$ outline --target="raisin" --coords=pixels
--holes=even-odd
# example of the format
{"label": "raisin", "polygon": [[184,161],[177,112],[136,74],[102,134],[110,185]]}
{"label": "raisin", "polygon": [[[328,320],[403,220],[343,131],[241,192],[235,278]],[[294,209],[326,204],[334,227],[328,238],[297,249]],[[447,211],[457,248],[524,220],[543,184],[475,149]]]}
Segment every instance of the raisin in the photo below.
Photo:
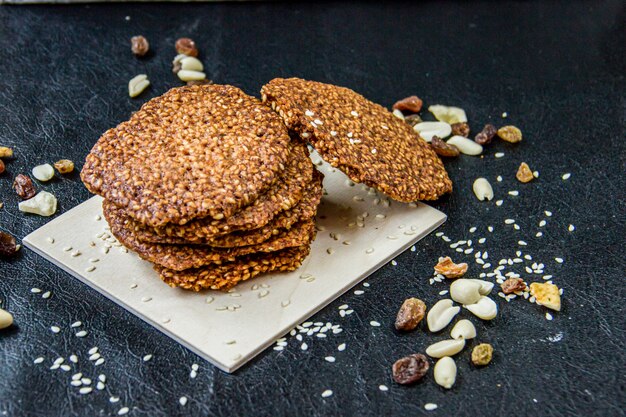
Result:
{"label": "raisin", "polygon": [[404,121],[412,127],[419,123],[422,123],[423,121],[420,116],[416,114],[412,114],[412,115],[405,116]]}
{"label": "raisin", "polygon": [[415,298],[409,298],[404,301],[396,316],[395,326],[397,330],[407,331],[415,329],[424,317],[426,310],[426,305],[422,300]]}
{"label": "raisin", "polygon": [[446,157],[457,157],[460,153],[459,149],[454,145],[447,143],[438,137],[437,136],[433,136],[430,143],[432,148],[438,155]]}
{"label": "raisin", "polygon": [[485,343],[475,346],[472,351],[471,358],[472,363],[477,366],[484,366],[490,363],[492,359],[493,353],[493,348],[490,344]]}
{"label": "raisin", "polygon": [[521,182],[523,183],[527,183],[533,180],[534,176],[530,168],[527,163],[523,162],[520,165],[516,174],[516,178]]}
{"label": "raisin", "polygon": [[5,170],[5,165],[3,161],[1,159],[0,162],[0,174],[2,174]]}
{"label": "raisin", "polygon": [[133,36],[131,39],[131,50],[136,56],[141,57],[145,56],[149,50],[149,44],[147,40],[144,36],[138,35],[140,36]]}
{"label": "raisin", "polygon": [[16,192],[22,199],[27,200],[35,196],[36,190],[33,184],[31,179],[27,176],[20,173],[15,179],[13,185]]}
{"label": "raisin", "polygon": [[400,359],[393,364],[392,369],[392,375],[395,382],[405,385],[414,383],[422,379],[429,369],[429,362],[425,355],[418,353]]}
{"label": "raisin", "polygon": [[487,124],[480,133],[477,134],[474,140],[477,143],[481,145],[486,145],[490,143],[493,139],[497,133],[497,129],[491,124]]}
{"label": "raisin", "polygon": [[392,107],[395,111],[396,109],[404,112],[404,111],[412,113],[417,113],[421,110],[423,102],[420,98],[414,95],[415,96],[410,96],[398,101]]}
{"label": "raisin", "polygon": [[519,278],[508,278],[501,284],[502,292],[505,294],[509,294],[517,292],[522,291],[526,288],[526,284],[524,283],[523,279]]}
{"label": "raisin", "polygon": [[455,264],[450,257],[440,257],[438,264],[434,268],[435,272],[444,276],[447,278],[458,278],[463,276],[467,272],[468,268],[468,263],[463,263]]}
{"label": "raisin", "polygon": [[508,125],[510,126],[505,126],[497,130],[497,133],[500,138],[508,142],[513,143],[519,143],[522,139],[522,133],[520,129],[514,126]]}
{"label": "raisin", "polygon": [[64,159],[58,161],[54,163],[54,167],[62,174],[66,174],[71,173],[74,169],[74,163],[70,160]]}
{"label": "raisin", "polygon": [[198,57],[198,50],[196,47],[195,43],[192,39],[188,38],[181,38],[176,41],[175,48],[177,53],[186,55],[194,57]]}
{"label": "raisin", "polygon": [[18,249],[15,238],[9,234],[4,232],[0,232],[0,257],[12,257],[17,253]]}
{"label": "raisin", "polygon": [[470,129],[469,125],[465,122],[459,122],[451,125],[451,133],[454,137],[456,135],[465,137],[469,137]]}

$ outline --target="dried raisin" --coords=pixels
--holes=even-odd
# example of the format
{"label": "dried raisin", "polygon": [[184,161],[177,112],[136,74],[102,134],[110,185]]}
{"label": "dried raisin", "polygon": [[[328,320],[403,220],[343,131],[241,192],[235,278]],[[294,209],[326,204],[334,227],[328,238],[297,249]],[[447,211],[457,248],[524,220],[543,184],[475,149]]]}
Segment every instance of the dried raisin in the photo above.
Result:
{"label": "dried raisin", "polygon": [[398,101],[392,107],[395,111],[396,109],[404,112],[404,111],[412,113],[417,113],[421,110],[423,102],[419,97],[413,95]]}
{"label": "dried raisin", "polygon": [[424,377],[429,369],[429,362],[425,355],[418,353],[400,359],[393,364],[392,369],[392,373],[394,381],[403,385],[415,383]]}
{"label": "dried raisin", "polygon": [[459,149],[455,145],[449,144],[444,141],[437,136],[433,136],[430,143],[432,148],[438,155],[446,157],[457,157],[460,153]]}
{"label": "dried raisin", "polygon": [[404,301],[397,315],[395,326],[397,330],[407,331],[415,329],[424,317],[426,312],[426,305],[422,300],[415,298],[409,298]]}
{"label": "dried raisin", "polygon": [[10,257],[14,256],[18,249],[15,238],[9,234],[5,232],[0,232],[0,257]]}
{"label": "dried raisin", "polygon": [[524,283],[523,279],[519,278],[508,278],[501,284],[502,292],[505,294],[509,294],[517,292],[522,291],[526,288],[526,284]]}
{"label": "dried raisin", "polygon": [[486,124],[480,133],[477,134],[474,140],[477,143],[481,145],[487,145],[492,141],[496,134],[497,130],[494,125],[490,124]]}
{"label": "dried raisin", "polygon": [[468,124],[465,122],[459,122],[451,125],[451,133],[453,136],[457,135],[459,136],[468,137],[470,132],[470,128]]}
{"label": "dried raisin", "polygon": [[16,192],[22,199],[27,200],[35,196],[36,190],[33,184],[31,179],[27,176],[23,174],[19,174],[15,179],[13,185]]}

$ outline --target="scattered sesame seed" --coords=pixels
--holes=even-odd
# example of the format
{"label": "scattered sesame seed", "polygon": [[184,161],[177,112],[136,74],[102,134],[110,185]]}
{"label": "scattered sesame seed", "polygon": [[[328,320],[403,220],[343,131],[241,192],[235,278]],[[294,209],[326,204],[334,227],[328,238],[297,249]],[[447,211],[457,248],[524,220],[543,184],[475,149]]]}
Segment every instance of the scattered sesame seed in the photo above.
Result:
{"label": "scattered sesame seed", "polygon": [[186,396],[182,396],[181,398],[180,396],[179,402],[181,406],[185,406],[187,404],[188,400]]}
{"label": "scattered sesame seed", "polygon": [[324,398],[325,398],[329,397],[333,395],[333,391],[329,389],[328,389],[323,392],[322,392],[321,396]]}
{"label": "scattered sesame seed", "polygon": [[389,389],[386,385],[382,385],[382,384],[378,386],[379,390],[385,392],[389,390]]}
{"label": "scattered sesame seed", "polygon": [[346,343],[340,343],[342,344],[338,345],[337,350],[340,351],[344,351],[346,348]]}
{"label": "scattered sesame seed", "polygon": [[87,331],[83,330],[80,331],[75,334],[76,337],[80,337],[81,338],[86,336],[87,335]]}
{"label": "scattered sesame seed", "polygon": [[50,291],[46,291],[42,296],[43,299],[47,299],[51,297],[51,293]]}
{"label": "scattered sesame seed", "polygon": [[564,180],[568,180],[571,176],[571,173],[566,173],[562,175],[562,179]]}
{"label": "scattered sesame seed", "polygon": [[104,363],[105,359],[104,361],[104,358],[101,358],[97,360],[94,364],[96,366],[98,366]]}
{"label": "scattered sesame seed", "polygon": [[152,300],[152,298],[147,296],[143,296],[145,297],[142,297],[141,301],[144,302],[148,302]]}
{"label": "scattered sesame seed", "polygon": [[503,177],[500,175],[498,175],[496,179],[498,182],[502,182],[503,181]]}
{"label": "scattered sesame seed", "polygon": [[448,290],[443,290],[439,292],[439,295],[446,295],[448,292]]}
{"label": "scattered sesame seed", "polygon": [[[428,411],[432,411],[437,409],[438,407],[438,405],[434,403],[428,403],[424,405],[424,409]],[[503,117],[505,117],[504,115],[503,113]]]}
{"label": "scattered sesame seed", "polygon": [[310,117],[314,116],[314,112],[313,112],[310,110],[306,110],[305,113],[306,116]]}
{"label": "scattered sesame seed", "polygon": [[35,364],[39,364],[43,362],[44,360],[44,358],[43,357],[39,357],[37,358],[32,362]]}
{"label": "scattered sesame seed", "polygon": [[501,206],[503,204],[503,200],[497,200],[495,204],[497,205],[495,206]]}
{"label": "scattered sesame seed", "polygon": [[505,154],[502,152],[497,152],[496,154],[495,152],[495,156],[496,158],[500,158],[504,157]]}
{"label": "scattered sesame seed", "polygon": [[549,321],[553,320],[553,316],[548,312],[546,312],[545,316],[548,321]]}
{"label": "scattered sesame seed", "polygon": [[355,117],[358,117],[359,115],[356,111],[352,110],[350,114]]}
{"label": "scattered sesame seed", "polygon": [[518,243],[520,246],[525,246],[528,244],[525,241],[521,240],[519,240]]}
{"label": "scattered sesame seed", "polygon": [[284,300],[281,302],[281,306],[283,307],[286,307],[290,305],[290,300]]}
{"label": "scattered sesame seed", "polygon": [[109,399],[110,402],[113,403],[117,403],[119,401],[119,397],[117,397],[111,396]]}
{"label": "scattered sesame seed", "polygon": [[513,191],[509,191],[508,194],[512,196],[517,196],[519,195],[519,191],[515,190],[511,190]]}
{"label": "scattered sesame seed", "polygon": [[60,328],[57,326],[51,326],[50,329],[53,333],[58,333],[60,332]]}
{"label": "scattered sesame seed", "polygon": [[557,263],[561,263],[561,265],[564,261],[563,258],[555,257],[557,258],[554,258]]}
{"label": "scattered sesame seed", "polygon": [[77,321],[73,323],[69,326],[72,328],[80,327],[82,324],[82,322],[81,321]]}
{"label": "scattered sesame seed", "polygon": [[544,212],[547,217],[551,217],[552,216],[552,212],[550,211],[546,211]]}
{"label": "scattered sesame seed", "polygon": [[474,233],[477,229],[476,227],[471,227],[469,230],[470,233]]}
{"label": "scattered sesame seed", "polygon": [[382,325],[379,322],[375,321],[370,321],[370,325],[373,327],[379,327]]}
{"label": "scattered sesame seed", "polygon": [[393,260],[391,262],[392,267],[393,266],[397,266],[397,261]]}
{"label": "scattered sesame seed", "polygon": [[575,226],[572,224],[571,223],[568,227],[568,231],[571,232],[573,232],[575,230]]}
{"label": "scattered sesame seed", "polygon": [[152,354],[148,354],[146,355],[141,359],[145,362],[150,361],[152,359],[153,355]]}
{"label": "scattered sesame seed", "polygon": [[[117,414],[121,416],[121,415],[125,415],[129,412],[129,408],[128,407],[124,407],[120,409]],[[119,401],[119,398],[115,397],[111,397],[110,400],[111,402],[115,402]],[[115,401],[111,401],[114,400],[115,398]]]}
{"label": "scattered sesame seed", "polygon": [[303,342],[300,347],[302,349],[300,350],[306,351],[308,348],[308,344],[305,342]]}
{"label": "scattered sesame seed", "polygon": [[336,358],[332,356],[328,356],[324,358],[326,359],[325,360],[330,363],[334,363],[336,359],[334,359]]}
{"label": "scattered sesame seed", "polygon": [[84,388],[80,388],[79,393],[84,395],[87,394],[91,393],[93,389],[91,388],[93,387],[82,387]]}
{"label": "scattered sesame seed", "polygon": [[364,291],[362,290],[355,290],[354,293],[356,295],[360,295],[364,294]]}
{"label": "scattered sesame seed", "polygon": [[85,272],[93,272],[96,268],[95,266],[91,266],[87,268],[86,267]]}

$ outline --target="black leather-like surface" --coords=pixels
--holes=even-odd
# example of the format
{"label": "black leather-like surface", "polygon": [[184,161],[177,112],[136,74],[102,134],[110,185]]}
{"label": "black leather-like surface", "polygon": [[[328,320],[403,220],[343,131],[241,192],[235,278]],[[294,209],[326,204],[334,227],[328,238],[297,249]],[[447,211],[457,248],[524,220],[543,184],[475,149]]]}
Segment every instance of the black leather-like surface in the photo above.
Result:
{"label": "black leather-like surface", "polygon": [[[438,256],[456,253],[434,234],[367,280],[371,285],[361,297],[350,292],[315,316],[315,320],[341,323],[345,332],[322,339],[312,338],[304,352],[292,338],[284,352],[268,351],[232,376],[221,372],[27,249],[14,261],[0,261],[0,301],[15,316],[16,326],[0,333],[0,416],[81,416],[114,415],[125,404],[134,416],[208,415],[555,415],[623,415],[625,402],[624,241],[625,232],[626,104],[624,92],[626,30],[624,2],[505,2],[461,3],[273,4],[128,4],[0,8],[0,144],[15,147],[16,155],[0,178],[0,226],[21,238],[49,220],[18,213],[11,177],[40,163],[64,157],[80,162],[102,132],[124,120],[147,99],[179,84],[170,70],[175,38],[186,35],[196,39],[209,76],[217,82],[234,84],[255,95],[264,83],[276,76],[298,76],[351,87],[385,106],[408,94],[418,94],[428,105],[439,102],[464,107],[475,131],[489,121],[502,126],[501,113],[507,111],[509,122],[521,127],[526,139],[517,146],[496,142],[481,158],[463,157],[446,163],[455,185],[454,194],[434,205],[450,216],[442,230],[454,240],[486,236],[491,262],[514,255],[519,238],[529,242],[523,252],[532,254],[565,290],[562,311],[548,322],[541,307],[517,300],[508,304],[496,296],[501,312],[495,322],[477,323],[479,340],[491,342],[497,351],[493,364],[480,371],[469,366],[469,348],[458,356],[459,375],[455,387],[446,393],[429,379],[415,387],[399,387],[390,380],[390,366],[395,358],[419,350],[446,335],[431,337],[424,330],[400,336],[391,329],[396,309],[406,296],[419,296],[431,306],[447,284],[427,285]],[[47,369],[56,356],[68,357],[72,353],[80,354],[80,369],[93,379],[101,371],[108,375],[106,391],[81,396],[69,383],[71,373]],[[90,197],[75,174],[40,187],[58,195],[61,213]],[[489,177],[503,206],[476,201],[470,186],[477,176]],[[152,44],[153,56],[139,61],[129,52],[129,37],[143,33]],[[139,100],[127,97],[127,80],[145,71],[153,84]],[[539,180],[524,186],[513,177],[521,160],[540,172]],[[98,346],[107,362],[95,370],[85,356],[91,346]],[[90,335],[81,339],[74,337],[68,325],[76,320],[82,320]],[[553,212],[542,238],[534,238],[545,209]],[[356,313],[341,320],[336,307],[347,302]],[[34,286],[54,293],[47,301],[29,291]],[[514,231],[503,223],[505,218],[515,218],[522,230]],[[199,377],[189,379],[190,364],[200,363]],[[436,402],[440,409],[426,413],[423,404]],[[109,404],[109,395],[121,396],[119,404]],[[183,394],[190,398],[185,408],[177,401]],[[335,391],[331,398],[320,397],[325,388]],[[370,319],[384,323],[379,329],[369,326]],[[347,342],[346,352],[336,352],[336,345]],[[47,358],[44,364],[32,365],[38,355]],[[58,335],[49,330],[51,324],[63,327]],[[331,353],[337,357],[336,364],[323,361]],[[566,258],[563,266],[553,262],[555,256]],[[563,340],[551,343],[547,338],[560,334]],[[512,189],[520,190],[519,198],[506,195]],[[144,363],[140,359],[151,352],[154,360]],[[560,180],[565,171],[573,174],[569,181]],[[381,383],[390,386],[389,392],[378,391]],[[488,225],[496,226],[493,235],[484,231]],[[505,152],[505,158],[493,158],[496,151]],[[481,272],[472,262],[472,276]]]}

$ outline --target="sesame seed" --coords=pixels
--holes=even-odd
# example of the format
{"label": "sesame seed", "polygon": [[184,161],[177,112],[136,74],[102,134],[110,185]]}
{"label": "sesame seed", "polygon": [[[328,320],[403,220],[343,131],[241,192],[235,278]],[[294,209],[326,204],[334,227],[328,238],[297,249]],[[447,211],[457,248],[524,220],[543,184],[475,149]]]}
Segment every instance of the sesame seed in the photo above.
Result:
{"label": "sesame seed", "polygon": [[526,246],[527,244],[525,241],[521,240],[520,241],[519,239],[518,244],[522,246]]}
{"label": "sesame seed", "polygon": [[310,110],[306,110],[305,113],[306,116],[310,117],[314,116],[314,112],[313,112]]}
{"label": "sesame seed", "polygon": [[448,292],[448,290],[443,290],[439,292],[439,295],[446,295]]}
{"label": "sesame seed", "polygon": [[374,252],[374,248],[369,248],[367,249],[366,249],[365,253],[368,254],[370,254]]}
{"label": "sesame seed", "polygon": [[324,398],[325,398],[329,397],[333,395],[333,391],[329,389],[328,389],[323,392],[322,392],[321,396]]}
{"label": "sesame seed", "polygon": [[346,348],[346,343],[340,343],[342,344],[338,345],[337,350],[340,351],[344,351]]}
{"label": "sesame seed", "polygon": [[546,211],[544,212],[547,217],[551,217],[552,216],[552,212],[550,211]]}
{"label": "sesame seed", "polygon": [[549,321],[553,320],[553,316],[548,312],[546,312],[545,316],[548,321]]}
{"label": "sesame seed", "polygon": [[179,398],[179,402],[181,406],[185,406],[186,405],[188,401],[187,397],[183,396]]}
{"label": "sesame seed", "polygon": [[109,399],[110,402],[113,403],[117,403],[119,401],[119,397],[117,397],[111,396]]}
{"label": "sesame seed", "polygon": [[93,272],[96,268],[95,266],[91,266],[87,268],[86,267],[85,272]]}
{"label": "sesame seed", "polygon": [[[120,409],[117,414],[121,416],[121,415],[125,415],[129,412],[129,408],[128,407],[124,407]],[[111,402],[115,402],[119,401],[119,398],[113,397],[111,397],[110,400]],[[115,399],[115,401],[111,401],[114,399]]]}
{"label": "sesame seed", "polygon": [[31,288],[31,293],[41,293],[42,291],[41,289],[37,288]]}
{"label": "sesame seed", "polygon": [[96,389],[99,390],[104,390],[105,386],[104,383],[103,383],[99,381],[96,385]]}
{"label": "sesame seed", "polygon": [[51,297],[51,293],[50,291],[46,291],[42,296],[43,299],[47,299]]}
{"label": "sesame seed", "polygon": [[284,300],[281,302],[281,306],[283,307],[286,307],[290,305],[290,300]]}
{"label": "sesame seed", "polygon": [[370,321],[370,325],[373,327],[379,327],[382,325],[379,322],[375,321]]}
{"label": "sesame seed", "polygon": [[152,298],[147,296],[143,296],[145,297],[142,297],[141,301],[144,302],[148,302],[152,300]]}
{"label": "sesame seed", "polygon": [[82,324],[82,322],[81,321],[77,321],[73,323],[69,326],[72,328],[80,327]]}
{"label": "sesame seed", "polygon": [[60,328],[57,326],[51,326],[50,329],[53,333],[58,333],[60,332]]}
{"label": "sesame seed", "polygon": [[69,247],[65,247],[63,250],[63,251],[68,252],[72,250],[73,249],[70,245]]}
{"label": "sesame seed", "polygon": [[372,154],[376,154],[377,152],[377,151],[374,147],[371,151]]}
{"label": "sesame seed", "polygon": [[77,337],[80,337],[81,338],[86,336],[87,335],[87,331],[83,330],[78,332],[74,335]]}
{"label": "sesame seed", "polygon": [[100,374],[98,377],[98,380],[103,383],[107,382],[106,381],[106,376],[104,374]]}
{"label": "sesame seed", "polygon": [[35,364],[39,364],[43,362],[44,360],[44,358],[43,357],[39,357],[37,358],[32,362]]}
{"label": "sesame seed", "polygon": [[326,359],[325,360],[330,363],[334,363],[336,359],[334,359],[336,358],[332,356],[328,356],[324,358]]}
{"label": "sesame seed", "polygon": [[382,385],[382,384],[378,386],[379,390],[385,392],[389,390],[389,389],[386,385]]}
{"label": "sesame seed", "polygon": [[571,224],[568,227],[568,231],[571,232],[573,232],[575,230],[575,226]]}
{"label": "sesame seed", "polygon": [[355,117],[358,117],[359,115],[357,112],[353,110],[353,111],[350,112],[351,115]]}
{"label": "sesame seed", "polygon": [[513,191],[509,191],[508,194],[512,196],[518,196],[519,194],[520,193],[516,190],[511,190]]}
{"label": "sesame seed", "polygon": [[[432,403],[428,403],[424,405],[424,409],[428,411],[432,411],[438,408],[437,404]],[[503,117],[505,117],[504,115],[503,113]]]}
{"label": "sesame seed", "polygon": [[503,200],[497,200],[495,204],[497,205],[495,206],[501,206],[503,204]]}
{"label": "sesame seed", "polygon": [[495,156],[496,158],[500,158],[504,157],[505,154],[502,152],[497,152],[496,154],[495,152]]}
{"label": "sesame seed", "polygon": [[500,175],[498,175],[496,179],[498,182],[502,182],[503,180],[502,176]]}
{"label": "sesame seed", "polygon": [[566,173],[562,175],[562,179],[564,180],[568,180],[571,176],[571,173]]}
{"label": "sesame seed", "polygon": [[488,230],[489,232],[493,232],[494,228],[492,226],[488,226]]}
{"label": "sesame seed", "polygon": [[93,389],[91,388],[93,387],[84,387],[79,390],[79,393],[84,395],[87,394],[91,393]]}
{"label": "sesame seed", "polygon": [[105,359],[104,361],[104,358],[101,358],[97,360],[94,365],[97,366],[98,366],[104,363]]}
{"label": "sesame seed", "polygon": [[364,291],[362,290],[355,290],[354,293],[356,295],[360,295],[364,294]]}
{"label": "sesame seed", "polygon": [[476,227],[471,227],[469,230],[470,233],[474,233],[477,229]]}
{"label": "sesame seed", "polygon": [[300,347],[302,349],[300,350],[306,351],[308,348],[308,344],[305,342],[303,342]]}

